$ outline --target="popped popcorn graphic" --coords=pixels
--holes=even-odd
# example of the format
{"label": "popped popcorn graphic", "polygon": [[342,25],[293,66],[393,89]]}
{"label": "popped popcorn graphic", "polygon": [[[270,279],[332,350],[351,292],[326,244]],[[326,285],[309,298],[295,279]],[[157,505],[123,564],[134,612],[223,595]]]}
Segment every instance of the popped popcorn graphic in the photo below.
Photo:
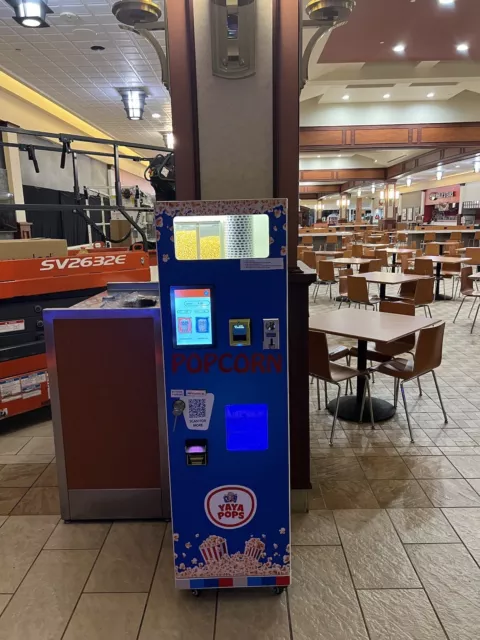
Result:
{"label": "popped popcorn graphic", "polygon": [[286,533],[286,529],[283,527],[279,529],[279,533],[282,535],[284,535]]}
{"label": "popped popcorn graphic", "polygon": [[168,262],[170,258],[168,254],[163,254],[162,256],[162,260],[164,263]]}
{"label": "popped popcorn graphic", "polygon": [[194,565],[196,565],[198,562],[197,558],[192,558],[191,563]]}
{"label": "popped popcorn graphic", "polygon": [[178,533],[174,533],[173,535],[173,539],[176,543],[179,539],[179,535]]}
{"label": "popped popcorn graphic", "polygon": [[193,546],[192,545],[190,542],[186,542],[188,543],[185,543],[185,547],[188,549],[189,549]]}

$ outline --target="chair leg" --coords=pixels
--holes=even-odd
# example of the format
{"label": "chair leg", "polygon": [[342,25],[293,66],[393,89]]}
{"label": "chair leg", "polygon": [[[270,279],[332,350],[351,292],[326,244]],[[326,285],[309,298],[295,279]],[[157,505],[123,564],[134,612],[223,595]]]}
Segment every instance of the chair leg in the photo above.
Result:
{"label": "chair leg", "polygon": [[437,392],[444,417],[445,423],[446,425],[448,422],[448,418],[445,410],[440,392],[439,386],[437,380],[436,375],[434,371],[432,371],[432,375],[434,380]]}
{"label": "chair leg", "polygon": [[367,375],[366,382],[366,386],[368,394],[370,411],[371,422],[372,430],[376,429],[375,428],[374,416],[372,399],[370,385],[369,381],[369,377]]}
{"label": "chair leg", "polygon": [[328,402],[327,387],[327,383],[325,380],[324,385],[325,402],[325,406],[327,409]]}
{"label": "chair leg", "polygon": [[480,308],[480,303],[478,306],[477,304],[477,309],[472,326],[471,331],[472,334],[477,318]]}
{"label": "chair leg", "polygon": [[427,315],[427,310],[426,306],[422,307],[424,308],[424,311],[425,317],[429,317]]}
{"label": "chair leg", "polygon": [[394,379],[394,406],[395,410],[397,408],[398,400],[399,381],[398,379]]}
{"label": "chair leg", "polygon": [[406,398],[404,388],[404,383],[400,381],[400,387],[402,396],[402,400],[403,402],[406,415],[411,440],[412,444],[414,441],[410,419],[408,412],[408,410]]}
{"label": "chair leg", "polygon": [[421,384],[420,378],[421,377],[417,378],[417,382],[419,391],[419,395],[422,396],[423,394]]}
{"label": "chair leg", "polygon": [[313,384],[314,378],[313,374],[310,379],[310,384]]}
{"label": "chair leg", "polygon": [[476,303],[476,298],[474,298],[472,306],[468,316],[469,319]]}
{"label": "chair leg", "polygon": [[453,322],[454,324],[459,314],[460,310],[461,310],[466,298],[464,297],[458,309],[454,319]]}
{"label": "chair leg", "polygon": [[319,378],[317,378],[317,398],[318,410],[322,409],[321,408],[320,397]]}
{"label": "chair leg", "polygon": [[316,303],[318,293],[319,289],[319,285],[317,283],[316,287],[315,292],[313,296],[313,302]]}
{"label": "chair leg", "polygon": [[332,426],[331,434],[330,439],[330,446],[333,446],[333,442],[335,429],[337,418],[338,413],[341,390],[341,388],[339,384],[338,385],[338,390],[336,404],[334,418]]}
{"label": "chair leg", "polygon": [[429,305],[427,305],[428,312],[431,319],[433,319],[432,316],[431,309]]}

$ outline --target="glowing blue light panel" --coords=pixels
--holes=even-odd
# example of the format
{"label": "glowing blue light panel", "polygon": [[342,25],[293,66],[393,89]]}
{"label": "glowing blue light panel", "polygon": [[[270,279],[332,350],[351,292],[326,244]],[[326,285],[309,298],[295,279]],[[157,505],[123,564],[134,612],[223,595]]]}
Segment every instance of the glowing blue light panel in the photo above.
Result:
{"label": "glowing blue light panel", "polygon": [[226,405],[225,410],[226,436],[226,446],[228,451],[263,451],[268,449],[268,408],[266,404],[238,404],[234,405]]}

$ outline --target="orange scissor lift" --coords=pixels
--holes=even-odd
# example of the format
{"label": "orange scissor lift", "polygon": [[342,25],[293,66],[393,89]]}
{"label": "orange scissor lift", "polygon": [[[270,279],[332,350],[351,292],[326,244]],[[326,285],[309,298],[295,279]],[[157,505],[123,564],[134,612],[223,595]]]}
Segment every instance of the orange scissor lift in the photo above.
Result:
{"label": "orange scissor lift", "polygon": [[49,404],[50,400],[43,329],[43,308],[69,307],[106,289],[108,282],[135,282],[150,281],[149,256],[145,251],[112,250],[103,249],[86,253],[69,250],[69,256],[20,260],[0,260],[0,418],[11,417]]}

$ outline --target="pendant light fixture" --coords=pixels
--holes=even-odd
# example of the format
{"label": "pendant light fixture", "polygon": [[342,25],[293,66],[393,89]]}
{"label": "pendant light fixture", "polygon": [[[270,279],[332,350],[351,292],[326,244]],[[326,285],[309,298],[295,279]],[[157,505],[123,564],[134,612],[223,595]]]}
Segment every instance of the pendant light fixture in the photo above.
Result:
{"label": "pendant light fixture", "polygon": [[120,89],[119,92],[121,96],[125,111],[129,120],[142,120],[145,106],[146,96],[145,90],[140,88],[129,88],[127,89]]}
{"label": "pendant light fixture", "polygon": [[45,28],[50,26],[46,21],[46,15],[54,13],[43,0],[5,0],[15,11],[15,16],[12,17],[17,23],[26,28]]}

